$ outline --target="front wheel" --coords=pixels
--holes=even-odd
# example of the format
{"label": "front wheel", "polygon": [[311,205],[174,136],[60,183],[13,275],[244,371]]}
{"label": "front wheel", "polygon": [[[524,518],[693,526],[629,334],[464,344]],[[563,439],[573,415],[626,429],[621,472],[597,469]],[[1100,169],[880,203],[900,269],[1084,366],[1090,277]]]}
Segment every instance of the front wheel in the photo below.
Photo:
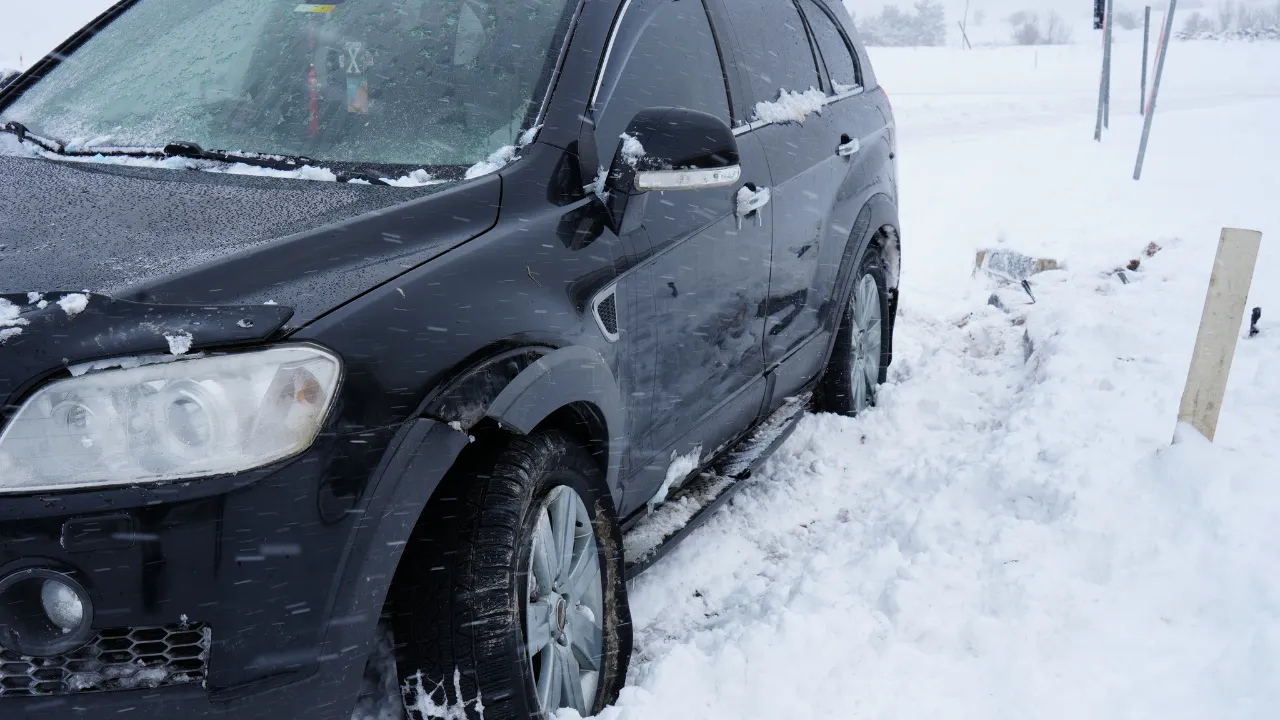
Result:
{"label": "front wheel", "polygon": [[488,720],[546,718],[562,708],[573,708],[582,716],[594,715],[615,699],[625,679],[631,640],[620,532],[600,468],[589,452],[563,432],[548,431],[512,439],[495,459],[449,479],[428,508],[402,560],[393,591],[392,620],[405,705],[411,717],[482,717]]}
{"label": "front wheel", "polygon": [[817,410],[855,416],[875,404],[878,389],[887,377],[892,326],[886,277],[878,250],[872,246],[864,255],[856,272],[853,287],[841,318],[832,354],[817,393]]}

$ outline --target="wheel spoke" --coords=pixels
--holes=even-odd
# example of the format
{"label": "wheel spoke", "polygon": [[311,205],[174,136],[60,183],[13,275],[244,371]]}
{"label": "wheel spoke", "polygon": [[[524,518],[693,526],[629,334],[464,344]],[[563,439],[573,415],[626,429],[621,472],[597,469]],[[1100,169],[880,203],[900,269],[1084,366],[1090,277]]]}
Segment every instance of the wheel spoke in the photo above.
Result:
{"label": "wheel spoke", "polygon": [[559,708],[563,689],[563,675],[564,666],[560,658],[561,652],[558,646],[552,645],[547,648],[542,657],[540,674],[537,680],[537,696],[542,707],[549,716]]}
{"label": "wheel spoke", "polygon": [[[562,486],[559,490],[559,495],[553,502],[551,507],[552,515],[552,527],[555,537],[555,547],[558,555],[556,579],[560,581],[564,580],[571,564],[576,524],[576,516],[574,502],[576,495],[572,490]],[[557,587],[558,592],[563,588]]]}
{"label": "wheel spoke", "polygon": [[867,309],[867,318],[870,318],[870,314],[879,314],[879,287],[876,283],[876,278],[870,277],[870,275],[863,275],[863,286],[861,286],[861,294],[863,297],[860,304]]}
{"label": "wheel spoke", "polygon": [[867,381],[874,386],[879,382],[881,356],[881,322],[878,317],[873,319],[872,323],[868,326],[863,346],[864,368]]}
{"label": "wheel spoke", "polygon": [[568,704],[567,706],[577,709],[579,713],[585,716],[590,714],[583,693],[581,672],[579,664],[572,651],[566,648],[560,651],[561,662],[563,663],[562,678],[566,695],[564,699]]}
{"label": "wheel spoke", "polygon": [[564,594],[573,602],[584,602],[583,596],[590,588],[592,583],[599,583],[600,571],[595,543],[590,541],[585,543],[566,575]]}
{"label": "wheel spoke", "polygon": [[554,611],[546,600],[529,604],[526,612],[527,642],[529,655],[531,659],[552,642],[552,623]]}
{"label": "wheel spoke", "polygon": [[852,406],[855,411],[860,413],[866,407],[867,401],[867,385],[865,377],[865,360],[859,358],[855,360],[851,381],[853,396],[853,401]]}
{"label": "wheel spoke", "polygon": [[531,569],[542,594],[550,591],[560,571],[558,554],[556,550],[555,539],[547,513],[543,511],[540,515],[535,531],[532,546]]}
{"label": "wheel spoke", "polygon": [[602,648],[602,628],[578,609],[574,609],[569,612],[570,637],[572,638],[571,649],[581,667],[591,670],[599,670],[601,666]]}

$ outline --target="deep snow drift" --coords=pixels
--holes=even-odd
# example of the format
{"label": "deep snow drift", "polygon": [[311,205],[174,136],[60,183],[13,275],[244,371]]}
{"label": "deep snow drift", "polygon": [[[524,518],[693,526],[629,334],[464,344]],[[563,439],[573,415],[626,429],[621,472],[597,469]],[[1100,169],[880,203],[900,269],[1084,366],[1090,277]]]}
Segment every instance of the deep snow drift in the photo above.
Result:
{"label": "deep snow drift", "polygon": [[[811,416],[738,499],[631,587],[638,648],[627,690],[602,716],[653,720],[747,718],[1274,718],[1280,713],[1280,396],[1280,141],[1280,45],[1174,44],[1142,182],[1131,181],[1139,131],[1136,46],[1118,47],[1111,129],[1101,146],[1091,141],[1099,55],[1096,48],[871,51],[901,128],[903,295],[894,367],[878,408],[859,419]],[[1169,444],[1219,230],[1225,224],[1263,230],[1264,240],[1249,307],[1264,307],[1263,334],[1239,343],[1216,441]],[[1021,291],[972,274],[975,250],[999,246],[1066,262],[1068,268],[1033,276],[1036,305]],[[1109,272],[1134,259],[1143,263],[1127,286]],[[1163,248],[1150,259],[1140,253],[1153,240]],[[1008,312],[985,304],[994,290]]]}

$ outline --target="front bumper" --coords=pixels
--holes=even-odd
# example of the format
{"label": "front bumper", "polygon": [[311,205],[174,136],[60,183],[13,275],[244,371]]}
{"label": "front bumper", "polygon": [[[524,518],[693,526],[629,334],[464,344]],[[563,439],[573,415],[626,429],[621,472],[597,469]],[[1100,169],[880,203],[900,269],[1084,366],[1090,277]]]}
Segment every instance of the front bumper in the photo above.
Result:
{"label": "front bumper", "polygon": [[251,695],[219,700],[200,687],[178,687],[93,693],[56,697],[0,699],[0,716],[7,720],[102,720],[106,718],[126,718],[130,720],[203,720],[207,718],[224,718],[228,720],[287,720],[304,717],[308,720],[350,720],[355,695],[341,696],[337,690],[344,685],[341,676],[317,675]]}
{"label": "front bumper", "polygon": [[200,626],[209,633],[205,677],[173,686],[87,691],[50,695],[0,693],[0,718],[42,720],[83,717],[198,718],[349,720],[376,621],[402,547],[426,501],[466,442],[466,436],[432,420],[415,420],[401,427],[321,436],[307,453],[275,466],[233,476],[158,486],[0,498],[0,576],[35,565],[69,573],[88,590],[94,606],[93,629],[118,633],[133,628]]}

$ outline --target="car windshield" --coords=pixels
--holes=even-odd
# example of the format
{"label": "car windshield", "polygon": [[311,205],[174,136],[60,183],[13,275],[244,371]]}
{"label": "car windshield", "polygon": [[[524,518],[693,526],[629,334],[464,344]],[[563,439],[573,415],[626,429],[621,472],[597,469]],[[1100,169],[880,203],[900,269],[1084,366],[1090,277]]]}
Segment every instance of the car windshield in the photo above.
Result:
{"label": "car windshield", "polygon": [[505,146],[513,145],[538,108],[563,38],[569,0],[327,0],[325,4],[300,4],[295,0],[140,0],[4,109],[0,121],[18,121],[37,133],[79,145],[155,148],[180,139],[211,149],[310,157],[317,161],[428,166],[470,165]]}

